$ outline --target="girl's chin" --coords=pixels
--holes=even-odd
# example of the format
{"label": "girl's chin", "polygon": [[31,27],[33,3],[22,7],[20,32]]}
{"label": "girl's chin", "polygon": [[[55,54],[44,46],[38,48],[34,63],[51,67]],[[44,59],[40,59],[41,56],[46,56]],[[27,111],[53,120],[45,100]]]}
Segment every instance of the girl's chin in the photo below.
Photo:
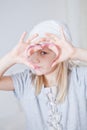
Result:
{"label": "girl's chin", "polygon": [[50,73],[50,72],[42,70],[36,69],[31,69],[32,73],[39,76],[44,75],[46,75]]}
{"label": "girl's chin", "polygon": [[49,73],[47,72],[42,72],[32,71],[33,73],[34,74],[38,76],[45,75]]}
{"label": "girl's chin", "polygon": [[45,74],[43,72],[32,69],[31,68],[32,73],[39,76]]}
{"label": "girl's chin", "polygon": [[36,72],[36,75],[40,76],[46,74],[43,72]]}
{"label": "girl's chin", "polygon": [[39,76],[44,75],[49,75],[51,73],[49,72],[36,72],[35,74]]}

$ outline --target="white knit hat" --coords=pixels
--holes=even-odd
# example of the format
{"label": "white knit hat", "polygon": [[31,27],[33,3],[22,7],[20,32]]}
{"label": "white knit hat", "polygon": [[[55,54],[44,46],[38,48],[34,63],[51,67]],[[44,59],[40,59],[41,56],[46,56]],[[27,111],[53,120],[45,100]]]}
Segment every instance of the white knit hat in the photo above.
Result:
{"label": "white knit hat", "polygon": [[57,22],[53,20],[46,20],[48,21],[44,21],[40,23],[33,27],[33,28],[30,33],[30,36],[36,33],[40,34],[39,35],[38,39],[39,38],[46,36],[44,35],[46,32],[55,34],[59,37],[61,37],[61,34],[60,30],[62,26],[66,40],[71,41],[72,41],[69,29],[68,28],[66,24],[65,26],[65,24],[61,22]]}

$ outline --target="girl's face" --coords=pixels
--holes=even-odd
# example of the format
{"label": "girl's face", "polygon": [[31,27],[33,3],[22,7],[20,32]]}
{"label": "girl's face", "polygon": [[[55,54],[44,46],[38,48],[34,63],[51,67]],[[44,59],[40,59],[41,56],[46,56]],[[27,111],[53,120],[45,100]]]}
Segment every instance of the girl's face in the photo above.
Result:
{"label": "girl's face", "polygon": [[51,67],[52,64],[54,59],[55,59],[56,55],[53,51],[46,47],[44,47],[44,48],[35,52],[29,57],[29,61],[32,65],[33,66],[33,70],[34,70],[36,75],[43,75],[48,74],[52,72],[53,72],[54,68]]}

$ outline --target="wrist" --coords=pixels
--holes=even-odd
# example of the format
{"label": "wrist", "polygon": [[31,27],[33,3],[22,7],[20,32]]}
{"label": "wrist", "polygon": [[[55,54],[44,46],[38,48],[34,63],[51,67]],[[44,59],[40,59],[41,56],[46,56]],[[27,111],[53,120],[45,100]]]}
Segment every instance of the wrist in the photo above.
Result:
{"label": "wrist", "polygon": [[16,61],[16,57],[14,56],[12,52],[10,52],[4,57],[8,60],[6,61],[10,61],[8,62],[13,65],[17,63]]}
{"label": "wrist", "polygon": [[70,57],[71,60],[78,60],[78,54],[79,48],[74,47],[72,55]]}
{"label": "wrist", "polygon": [[2,75],[4,73],[6,73],[4,72],[16,63],[14,59],[14,58],[11,53],[6,54],[3,58],[0,59],[0,75]]}

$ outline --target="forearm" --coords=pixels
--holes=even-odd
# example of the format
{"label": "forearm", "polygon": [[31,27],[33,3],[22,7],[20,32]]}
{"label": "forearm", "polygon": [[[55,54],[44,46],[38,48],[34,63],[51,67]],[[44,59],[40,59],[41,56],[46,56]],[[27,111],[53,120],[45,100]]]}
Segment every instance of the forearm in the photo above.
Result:
{"label": "forearm", "polygon": [[15,60],[14,56],[10,53],[8,53],[8,54],[4,56],[4,57],[0,59],[0,77],[12,66],[15,64]]}
{"label": "forearm", "polygon": [[77,60],[84,61],[82,62],[87,62],[87,50],[86,49],[76,48],[75,47],[75,51],[72,57],[72,59]]}

